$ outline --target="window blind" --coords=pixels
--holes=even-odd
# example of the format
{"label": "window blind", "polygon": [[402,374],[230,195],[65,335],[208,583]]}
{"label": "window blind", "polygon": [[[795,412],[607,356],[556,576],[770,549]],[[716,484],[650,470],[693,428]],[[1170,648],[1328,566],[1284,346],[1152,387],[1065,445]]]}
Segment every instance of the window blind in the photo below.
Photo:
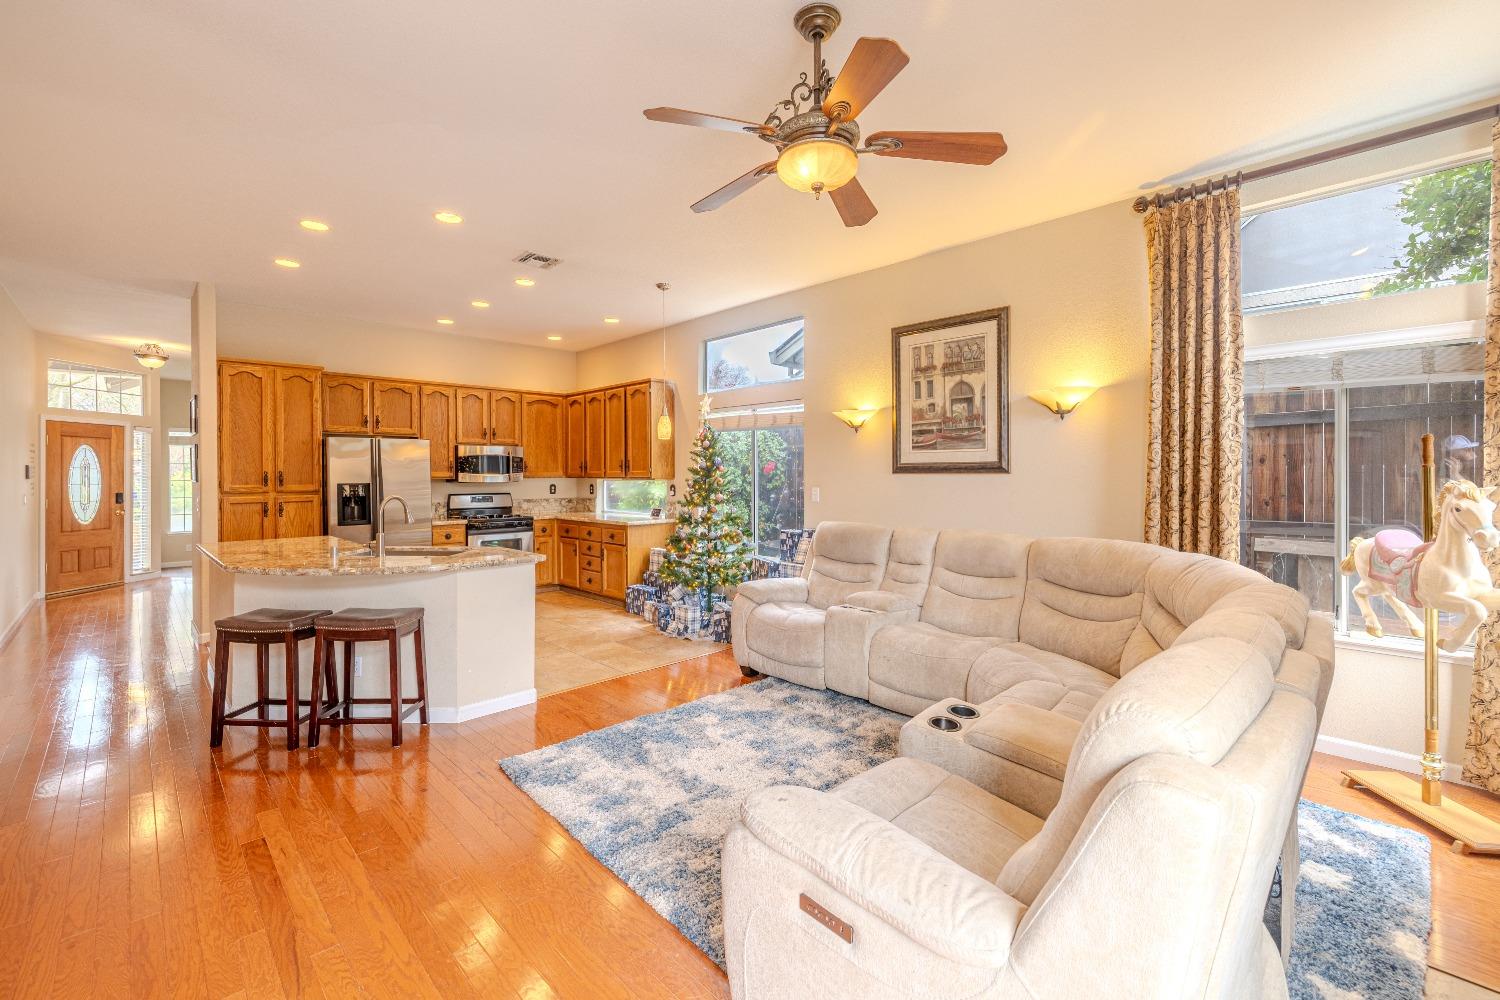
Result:
{"label": "window blind", "polygon": [[1459,342],[1346,350],[1337,352],[1256,359],[1246,362],[1244,384],[1246,391],[1268,391],[1296,388],[1334,387],[1349,384],[1376,384],[1387,382],[1449,381],[1483,377],[1483,345],[1476,341]]}
{"label": "window blind", "polygon": [[776,403],[753,407],[734,408],[710,412],[708,423],[717,431],[750,429],[797,425],[803,423],[804,406],[800,403]]}
{"label": "window blind", "polygon": [[149,571],[151,564],[151,518],[150,514],[151,494],[151,433],[149,428],[138,427],[133,430],[131,501],[131,547],[132,573],[143,573]]}

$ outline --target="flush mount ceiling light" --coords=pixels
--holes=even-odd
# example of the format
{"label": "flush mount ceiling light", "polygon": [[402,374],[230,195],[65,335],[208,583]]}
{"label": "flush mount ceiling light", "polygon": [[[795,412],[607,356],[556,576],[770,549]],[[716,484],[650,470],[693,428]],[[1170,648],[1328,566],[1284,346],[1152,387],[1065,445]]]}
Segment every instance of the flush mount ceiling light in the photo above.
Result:
{"label": "flush mount ceiling light", "polygon": [[560,335],[549,335],[545,338],[549,341],[555,342],[560,341],[563,339]]}
{"label": "flush mount ceiling light", "polygon": [[617,317],[604,317],[603,322],[607,324],[618,324],[622,321]]}
{"label": "flush mount ceiling light", "polygon": [[169,356],[159,344],[153,342],[140,345],[133,353],[138,362],[147,369],[159,369],[167,363]]}
{"label": "flush mount ceiling light", "polygon": [[286,269],[296,269],[301,267],[301,263],[295,259],[287,258],[276,258],[273,264]]}
{"label": "flush mount ceiling light", "polygon": [[[662,313],[662,376],[663,382],[667,381],[667,338],[666,305],[667,294],[671,285],[666,282],[660,282],[655,285],[661,293]],[[673,428],[668,406],[672,393],[662,392],[662,411],[656,426],[656,435],[659,440],[668,441],[672,440]]]}
{"label": "flush mount ceiling light", "polygon": [[331,229],[327,223],[313,219],[301,219],[298,224],[305,230],[316,232],[327,232]]}
{"label": "flush mount ceiling light", "polygon": [[794,16],[795,30],[813,46],[812,74],[805,73],[762,123],[665,107],[648,109],[643,113],[649,120],[751,134],[777,147],[777,158],[756,167],[691,206],[694,212],[712,212],[774,173],[793,189],[819,197],[827,191],[846,227],[862,226],[875,217],[877,210],[855,177],[859,155],[868,154],[988,166],[1006,152],[1006,143],[999,132],[881,132],[870,136],[862,146],[856,118],[908,63],[908,55],[891,39],[860,37],[837,78],[831,76],[822,57],[822,45],[842,22],[839,10],[829,3],[815,3],[802,7]]}
{"label": "flush mount ceiling light", "polygon": [[463,217],[456,213],[444,210],[433,213],[433,218],[437,221],[445,224],[456,225],[463,222]]}
{"label": "flush mount ceiling light", "polygon": [[535,280],[528,277],[520,277],[513,280],[517,286],[524,287],[531,287],[535,285]]}
{"label": "flush mount ceiling light", "polygon": [[491,304],[489,301],[475,299],[470,302],[471,306],[475,308],[482,309],[490,308]]}
{"label": "flush mount ceiling light", "polygon": [[455,321],[451,318],[441,317],[435,321],[439,324],[444,325],[453,325]]}

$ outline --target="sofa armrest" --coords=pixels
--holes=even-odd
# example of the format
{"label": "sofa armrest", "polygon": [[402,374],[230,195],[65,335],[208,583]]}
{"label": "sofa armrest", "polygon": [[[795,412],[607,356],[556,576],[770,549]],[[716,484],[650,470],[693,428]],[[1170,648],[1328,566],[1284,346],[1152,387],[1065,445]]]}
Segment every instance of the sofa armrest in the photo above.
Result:
{"label": "sofa armrest", "polygon": [[826,611],[824,637],[824,684],[830,689],[865,700],[869,698],[869,663],[871,642],[879,631],[892,625],[915,622],[920,612],[915,604],[895,594],[884,595],[894,599],[890,610],[880,610],[855,604],[853,599],[872,595],[876,592],[862,592],[851,596],[846,603],[832,606]]}
{"label": "sofa armrest", "polygon": [[1061,781],[1064,776],[1071,749],[1081,729],[1081,723],[1067,716],[1027,704],[1007,702],[985,709],[977,721],[969,723],[964,734],[965,741],[973,747]]}
{"label": "sofa armrest", "polygon": [[997,968],[1005,964],[1025,907],[991,883],[957,864],[895,825],[846,800],[810,788],[775,786],[751,794],[742,807],[741,819],[747,829],[765,845],[827,883],[857,905],[941,957],[966,965]]}
{"label": "sofa armrest", "polygon": [[920,606],[914,601],[897,593],[876,590],[857,592],[846,597],[842,603],[847,606],[878,612],[909,611],[920,611]]}
{"label": "sofa armrest", "polygon": [[749,581],[739,584],[735,592],[736,597],[743,597],[755,604],[782,602],[795,603],[807,603],[809,594],[808,583],[804,578],[792,577],[788,578],[772,578]]}

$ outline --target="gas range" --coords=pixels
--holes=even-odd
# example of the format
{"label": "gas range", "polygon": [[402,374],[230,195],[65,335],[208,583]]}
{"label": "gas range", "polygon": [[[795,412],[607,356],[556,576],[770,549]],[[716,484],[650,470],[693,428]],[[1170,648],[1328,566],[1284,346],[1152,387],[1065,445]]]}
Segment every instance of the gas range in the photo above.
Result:
{"label": "gas range", "polygon": [[533,549],[533,517],[514,514],[511,495],[507,493],[454,493],[449,496],[447,503],[447,516],[465,521],[468,544],[472,547],[504,547],[527,551]]}

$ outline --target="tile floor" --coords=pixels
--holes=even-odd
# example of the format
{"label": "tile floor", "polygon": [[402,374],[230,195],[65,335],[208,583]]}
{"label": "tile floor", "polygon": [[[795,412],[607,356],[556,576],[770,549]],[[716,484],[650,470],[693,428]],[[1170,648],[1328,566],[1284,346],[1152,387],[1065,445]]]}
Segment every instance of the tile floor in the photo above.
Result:
{"label": "tile floor", "polygon": [[612,678],[643,671],[726,648],[721,644],[664,637],[642,618],[625,613],[619,606],[570,592],[552,591],[537,595],[536,654],[536,685],[539,698]]}

